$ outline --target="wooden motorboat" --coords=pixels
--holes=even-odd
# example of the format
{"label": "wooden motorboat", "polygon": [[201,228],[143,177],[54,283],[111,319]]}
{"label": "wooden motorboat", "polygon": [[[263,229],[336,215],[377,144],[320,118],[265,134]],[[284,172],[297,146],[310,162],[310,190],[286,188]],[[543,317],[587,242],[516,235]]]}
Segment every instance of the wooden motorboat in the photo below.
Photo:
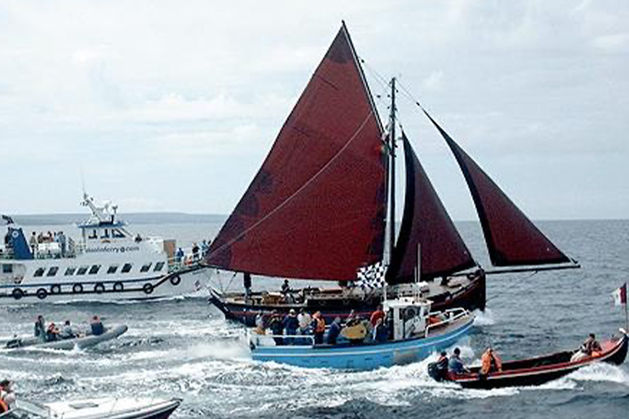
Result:
{"label": "wooden motorboat", "polygon": [[[446,380],[458,383],[465,388],[487,389],[522,386],[533,386],[540,385],[567,375],[590,364],[603,362],[618,365],[622,364],[626,358],[629,339],[625,330],[621,329],[620,335],[601,342],[602,351],[599,356],[585,358],[575,361],[570,361],[577,350],[559,352],[544,356],[519,360],[503,362],[501,371],[492,372],[485,376],[479,373],[480,367],[470,368],[470,373],[460,374],[447,374]],[[437,378],[432,372],[433,378]],[[429,366],[429,374],[431,370]]]}

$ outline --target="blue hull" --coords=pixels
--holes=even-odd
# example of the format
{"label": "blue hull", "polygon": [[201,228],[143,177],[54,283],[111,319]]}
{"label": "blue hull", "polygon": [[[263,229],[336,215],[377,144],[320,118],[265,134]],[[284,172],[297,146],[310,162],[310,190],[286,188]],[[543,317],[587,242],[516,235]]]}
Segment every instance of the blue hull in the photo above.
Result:
{"label": "blue hull", "polygon": [[270,361],[302,367],[366,370],[411,363],[425,359],[434,352],[446,349],[468,334],[472,326],[473,319],[461,326],[439,335],[427,338],[418,338],[401,341],[376,344],[325,346],[327,345],[311,346],[286,345],[278,346],[257,346],[252,349],[252,358],[257,361]]}

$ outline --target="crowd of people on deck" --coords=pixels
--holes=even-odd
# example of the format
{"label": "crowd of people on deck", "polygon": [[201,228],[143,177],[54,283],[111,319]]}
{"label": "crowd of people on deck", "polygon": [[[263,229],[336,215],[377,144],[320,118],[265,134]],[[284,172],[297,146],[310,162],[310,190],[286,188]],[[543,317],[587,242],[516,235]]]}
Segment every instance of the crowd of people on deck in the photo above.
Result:
{"label": "crowd of people on deck", "polygon": [[[34,336],[44,342],[53,342],[61,340],[77,338],[86,335],[74,329],[70,321],[71,320],[66,320],[63,325],[59,326],[52,322],[47,325],[47,327],[43,316],[39,315],[34,325]],[[102,335],[106,330],[99,316],[95,314],[90,321],[90,334],[96,336]]]}
{"label": "crowd of people on deck", "polygon": [[203,240],[200,245],[195,241],[191,249],[191,253],[187,255],[182,247],[178,247],[175,253],[175,259],[176,263],[180,265],[185,264],[192,264],[197,262],[201,260],[208,253],[211,242],[211,240]]}
{"label": "crowd of people on deck", "polygon": [[40,251],[40,245],[50,243],[58,243],[61,257],[65,257],[67,253],[69,240],[70,240],[62,231],[54,232],[48,231],[47,233],[41,232],[38,233],[33,231],[29,239],[29,244],[33,257],[44,256],[43,251]]}
{"label": "crowd of people on deck", "polygon": [[338,316],[330,323],[326,333],[326,320],[320,311],[310,314],[303,308],[298,312],[294,309],[290,309],[287,315],[282,315],[276,309],[267,315],[259,313],[256,318],[256,333],[263,335],[270,331],[277,345],[288,345],[308,343],[335,345],[342,334],[349,343],[378,342],[385,342],[390,338],[389,328],[386,324],[386,316],[382,306],[378,306],[368,319],[357,315],[353,309],[344,321]]}

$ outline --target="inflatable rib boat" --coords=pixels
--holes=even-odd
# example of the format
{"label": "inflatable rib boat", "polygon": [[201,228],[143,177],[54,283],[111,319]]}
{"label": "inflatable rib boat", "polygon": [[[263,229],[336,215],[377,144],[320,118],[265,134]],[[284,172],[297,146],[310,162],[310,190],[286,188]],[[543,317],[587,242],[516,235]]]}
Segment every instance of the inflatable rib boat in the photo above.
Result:
{"label": "inflatable rib boat", "polygon": [[88,348],[109,340],[117,338],[128,330],[127,325],[120,325],[115,327],[107,328],[104,334],[98,335],[93,335],[89,334],[82,336],[73,338],[56,340],[49,342],[45,342],[36,337],[16,337],[9,339],[4,339],[0,340],[0,349],[35,348],[42,348],[70,350],[76,347],[80,349]]}

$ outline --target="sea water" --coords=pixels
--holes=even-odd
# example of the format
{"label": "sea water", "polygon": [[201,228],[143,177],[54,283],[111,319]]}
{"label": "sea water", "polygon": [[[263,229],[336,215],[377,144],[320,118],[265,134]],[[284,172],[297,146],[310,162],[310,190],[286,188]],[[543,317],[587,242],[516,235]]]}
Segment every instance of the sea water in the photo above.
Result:
{"label": "sea water", "polygon": [[[88,350],[66,352],[46,350],[0,351],[0,376],[14,379],[19,397],[46,402],[108,396],[181,397],[185,401],[172,417],[179,418],[416,418],[539,418],[626,417],[629,413],[629,366],[594,365],[540,387],[491,390],[464,390],[453,384],[436,383],[427,376],[426,367],[429,361],[366,372],[350,372],[321,369],[303,369],[275,364],[253,362],[244,343],[241,325],[225,321],[220,312],[208,304],[204,297],[121,304],[85,303],[7,306],[0,307],[0,336],[32,333],[33,323],[38,314],[57,322],[69,319],[84,326],[93,314],[99,314],[107,324],[127,324],[130,330],[119,339]],[[477,362],[484,348],[490,343],[506,359],[524,357],[577,347],[588,333],[596,333],[598,338],[610,337],[624,322],[624,312],[612,303],[611,292],[629,278],[629,221],[551,221],[537,224],[561,249],[581,263],[583,269],[547,272],[488,276],[488,310],[478,315],[472,335],[460,344],[465,362]],[[176,239],[184,246],[215,236],[222,222],[202,220],[198,222],[133,224],[132,231]],[[479,225],[470,222],[457,224],[474,255],[485,266],[489,266]],[[72,232],[71,225],[24,226],[28,232],[35,230]],[[281,282],[266,281],[254,283],[254,288],[279,288]],[[230,287],[241,287],[240,280],[234,280]]]}

